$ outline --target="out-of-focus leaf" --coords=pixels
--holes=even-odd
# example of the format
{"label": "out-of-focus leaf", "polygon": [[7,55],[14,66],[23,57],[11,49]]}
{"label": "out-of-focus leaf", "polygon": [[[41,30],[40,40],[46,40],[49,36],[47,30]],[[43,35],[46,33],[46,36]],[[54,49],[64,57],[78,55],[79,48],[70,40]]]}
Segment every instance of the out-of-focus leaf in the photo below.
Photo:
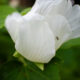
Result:
{"label": "out-of-focus leaf", "polygon": [[22,62],[19,62],[21,61],[16,58],[11,58],[13,59],[3,65],[0,69],[0,79],[3,80],[60,80],[59,71],[58,65],[54,63],[53,59],[49,64],[45,64],[45,68],[44,71],[42,71],[33,63],[26,60],[25,60],[27,65],[25,67]]}
{"label": "out-of-focus leaf", "polygon": [[0,28],[4,27],[5,23],[5,20],[8,15],[15,11],[16,11],[16,10],[6,5],[0,5]]}
{"label": "out-of-focus leaf", "polygon": [[80,38],[76,38],[78,39],[74,39],[69,41],[62,45],[61,49],[68,49],[72,47],[79,46],[80,46]]}
{"label": "out-of-focus leaf", "polygon": [[[22,63],[19,62],[19,61],[13,59],[13,60],[12,60],[9,62],[3,65],[2,68],[0,69],[0,80],[27,80],[27,74],[26,75]],[[2,70],[1,70],[2,69]]]}
{"label": "out-of-focus leaf", "polygon": [[59,69],[59,64],[55,64],[59,62],[57,61],[58,62],[54,61],[54,58],[52,61],[45,65],[45,69],[43,73],[51,80],[60,80],[60,76],[59,72],[60,74]]}
{"label": "out-of-focus leaf", "polygon": [[[28,64],[26,69],[29,74],[27,75],[32,76],[28,78],[31,80],[60,80],[59,71],[58,65],[54,63],[56,63],[53,59],[50,63],[46,64],[45,63],[45,67],[43,71],[38,68],[34,63],[28,62],[26,63]],[[27,70],[27,68],[28,68],[28,69]]]}
{"label": "out-of-focus leaf", "polygon": [[44,71],[44,64],[42,63],[35,63],[35,64],[40,70]]}
{"label": "out-of-focus leaf", "polygon": [[10,37],[9,36],[5,28],[1,28],[3,29],[0,29],[0,67],[2,64],[3,63],[9,59],[9,56],[10,58],[13,53],[15,49],[14,48],[14,44]]}
{"label": "out-of-focus leaf", "polygon": [[[57,51],[57,55],[61,57],[62,57],[62,58],[64,61],[64,63],[60,64],[60,67],[59,65],[61,72],[60,70],[61,74],[61,80],[79,80],[80,78],[80,47],[78,46],[74,47],[73,47],[66,49],[60,49]],[[67,76],[66,77],[66,75],[67,75]]]}
{"label": "out-of-focus leaf", "polygon": [[2,5],[3,3],[3,5],[8,3],[9,0],[0,0],[0,5]]}
{"label": "out-of-focus leaf", "polygon": [[21,13],[23,15],[27,14],[31,9],[32,8],[26,8],[28,9],[24,9]]}

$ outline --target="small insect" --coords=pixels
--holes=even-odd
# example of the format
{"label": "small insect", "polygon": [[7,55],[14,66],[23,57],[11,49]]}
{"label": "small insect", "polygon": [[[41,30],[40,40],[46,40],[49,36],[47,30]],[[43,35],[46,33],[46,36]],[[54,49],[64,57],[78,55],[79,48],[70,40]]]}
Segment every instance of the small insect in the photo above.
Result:
{"label": "small insect", "polygon": [[56,36],[56,39],[59,40],[59,38],[60,37]]}

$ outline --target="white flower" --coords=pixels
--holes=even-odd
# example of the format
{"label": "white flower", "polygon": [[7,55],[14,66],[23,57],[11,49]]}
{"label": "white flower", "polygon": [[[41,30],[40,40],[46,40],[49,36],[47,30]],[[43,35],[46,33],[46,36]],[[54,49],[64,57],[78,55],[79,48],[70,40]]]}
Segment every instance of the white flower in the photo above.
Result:
{"label": "white flower", "polygon": [[79,5],[72,6],[72,4],[70,0],[36,0],[36,1],[33,7],[29,13],[24,16],[22,16],[18,13],[14,13],[11,15],[7,17],[6,22],[6,27],[12,38],[15,43],[15,47],[18,52],[26,58],[31,61],[35,62],[44,63],[48,63],[55,55],[56,51],[62,44],[68,40],[75,38],[80,37],[80,9]]}

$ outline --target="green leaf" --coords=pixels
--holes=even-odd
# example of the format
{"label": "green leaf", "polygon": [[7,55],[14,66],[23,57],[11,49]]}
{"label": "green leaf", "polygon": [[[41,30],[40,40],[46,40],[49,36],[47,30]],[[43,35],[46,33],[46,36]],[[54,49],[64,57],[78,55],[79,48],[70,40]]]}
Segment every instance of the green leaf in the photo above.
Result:
{"label": "green leaf", "polygon": [[16,11],[16,10],[6,5],[0,5],[0,28],[4,27],[5,23],[5,20],[8,15],[15,11]]}
{"label": "green leaf", "polygon": [[76,38],[78,39],[75,39],[68,41],[62,45],[61,49],[68,49],[72,47],[79,46],[80,46],[80,38]]}
{"label": "green leaf", "polygon": [[3,80],[60,80],[59,75],[59,71],[57,65],[55,65],[55,64],[51,62],[50,64],[45,65],[45,69],[46,70],[42,71],[36,67],[33,63],[29,62],[27,63],[29,63],[26,67],[20,62],[15,58],[12,59],[12,60],[5,64],[0,68],[0,79]]}
{"label": "green leaf", "polygon": [[[79,80],[80,78],[80,46],[76,46],[66,49],[60,49],[57,51],[57,55],[61,57],[62,57],[62,58],[64,61],[64,63],[62,63],[59,65],[60,69],[60,74],[61,72],[60,77],[61,75],[61,80]],[[67,76],[66,77],[66,75],[67,75]]]}
{"label": "green leaf", "polygon": [[55,63],[59,63],[55,61],[54,62],[54,58],[52,61],[45,65],[45,69],[43,73],[51,80],[60,80],[60,76],[59,71],[60,73],[59,69],[59,65]]}
{"label": "green leaf", "polygon": [[3,3],[3,5],[8,3],[9,0],[0,0],[0,5],[2,5]]}
{"label": "green leaf", "polygon": [[14,48],[14,44],[10,37],[9,36],[5,28],[1,28],[3,29],[0,29],[0,66],[7,61],[8,61],[11,56],[15,50]]}
{"label": "green leaf", "polygon": [[23,15],[27,14],[31,9],[32,8],[26,8],[28,9],[24,9],[21,13]]}
{"label": "green leaf", "polygon": [[44,64],[39,63],[35,63],[36,66],[43,71],[44,71]]}
{"label": "green leaf", "polygon": [[9,62],[3,65],[1,69],[0,70],[0,79],[3,80],[27,80],[27,73],[26,75],[22,64],[18,61],[14,59]]}
{"label": "green leaf", "polygon": [[0,79],[3,80],[60,80],[59,71],[58,65],[57,65],[55,60],[52,60],[49,64],[45,64],[45,68],[44,71],[40,70],[35,64],[36,63],[33,63],[29,61],[28,61],[25,59],[24,59],[27,65],[25,66],[24,67],[24,62],[20,60],[22,58],[15,58],[13,57],[12,59],[3,65],[0,69]]}
{"label": "green leaf", "polygon": [[[29,74],[30,77],[31,75],[30,80],[60,80],[59,71],[58,65],[54,63],[56,62],[53,60],[49,63],[44,65],[46,66],[45,67],[43,71],[41,70],[37,67],[35,67],[37,66],[33,64],[35,63],[27,62],[27,64],[28,64],[26,69]],[[27,68],[28,68],[28,69],[27,70]]]}

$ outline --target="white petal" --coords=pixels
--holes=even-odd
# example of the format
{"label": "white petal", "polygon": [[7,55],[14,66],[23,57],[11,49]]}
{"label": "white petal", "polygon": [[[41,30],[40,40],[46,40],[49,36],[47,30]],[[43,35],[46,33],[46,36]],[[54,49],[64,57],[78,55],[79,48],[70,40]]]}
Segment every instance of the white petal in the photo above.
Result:
{"label": "white petal", "polygon": [[36,14],[31,17],[33,18],[26,19],[23,24],[22,23],[20,28],[19,29],[18,41],[17,39],[16,43],[16,47],[17,51],[21,53],[24,57],[31,61],[35,62],[46,63],[50,61],[55,55],[55,41],[54,36],[49,27],[47,21],[46,23],[43,16],[43,19],[44,20],[40,19],[42,16],[41,16],[37,14]]}
{"label": "white petal", "polygon": [[47,14],[52,16],[56,14],[59,14],[65,16],[65,14],[67,18],[67,16],[70,12],[70,11],[72,8],[72,4],[70,0],[57,0],[59,1],[56,0],[56,3],[58,4],[53,4],[53,2],[50,6],[50,7],[47,8]]}
{"label": "white petal", "polygon": [[70,37],[72,33],[71,28],[66,18],[63,16],[56,14],[55,16],[51,17],[50,17],[47,19],[46,19],[49,24],[49,25],[55,36],[55,39],[56,43],[55,41],[56,49],[56,50],[65,42],[70,39]]}
{"label": "white petal", "polygon": [[13,13],[13,14],[8,16],[5,22],[5,25],[13,40],[15,42],[17,38],[17,31],[19,27],[19,24],[22,20],[22,18],[20,14],[18,13]]}
{"label": "white petal", "polygon": [[75,5],[75,7],[74,5],[71,11],[71,15],[69,16],[68,17],[69,22],[71,26],[72,32],[73,32],[71,38],[72,40],[72,38],[76,38],[80,37],[80,6],[79,5]]}
{"label": "white petal", "polygon": [[69,13],[70,9],[72,8],[72,4],[70,0],[37,0],[31,11],[31,12],[38,13],[41,15],[45,15],[43,16],[49,15],[47,16],[53,15],[57,13],[64,15],[68,13]]}

